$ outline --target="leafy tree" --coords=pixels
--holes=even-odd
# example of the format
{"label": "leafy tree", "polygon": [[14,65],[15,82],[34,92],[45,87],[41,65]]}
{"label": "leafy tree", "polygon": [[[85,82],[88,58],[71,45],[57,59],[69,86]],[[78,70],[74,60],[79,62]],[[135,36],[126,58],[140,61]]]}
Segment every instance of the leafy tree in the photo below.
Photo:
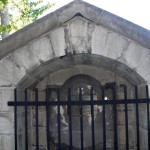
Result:
{"label": "leafy tree", "polygon": [[7,4],[7,0],[0,0],[0,16],[1,20],[0,33],[2,36],[2,38],[4,38],[8,36],[9,35],[8,32],[9,32],[11,27],[10,28],[9,17]]}
{"label": "leafy tree", "polygon": [[6,0],[0,0],[0,10],[3,9],[4,5],[6,5],[8,1]]}
{"label": "leafy tree", "polygon": [[38,17],[42,14],[48,9],[54,5],[54,4],[51,3],[43,4],[44,0],[10,0],[9,1],[5,0],[0,0],[0,9],[1,15],[4,10],[6,10],[5,9],[7,5],[9,9],[9,17],[10,23],[9,25],[8,20],[6,24],[5,25],[2,21],[2,14],[1,16],[1,20],[0,33],[1,34],[5,32],[14,32],[27,25],[38,19]]}

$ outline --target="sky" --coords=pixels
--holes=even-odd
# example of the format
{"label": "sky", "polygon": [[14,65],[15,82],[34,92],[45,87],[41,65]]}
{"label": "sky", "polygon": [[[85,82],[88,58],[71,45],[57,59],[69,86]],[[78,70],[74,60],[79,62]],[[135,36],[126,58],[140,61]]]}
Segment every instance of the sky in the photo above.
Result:
{"label": "sky", "polygon": [[[149,30],[150,30],[150,0],[83,0],[98,7],[108,11],[134,23],[139,25]],[[55,4],[55,6],[48,11],[53,11],[68,3],[72,1],[73,0],[47,0],[45,1],[49,2],[47,1],[56,3]]]}

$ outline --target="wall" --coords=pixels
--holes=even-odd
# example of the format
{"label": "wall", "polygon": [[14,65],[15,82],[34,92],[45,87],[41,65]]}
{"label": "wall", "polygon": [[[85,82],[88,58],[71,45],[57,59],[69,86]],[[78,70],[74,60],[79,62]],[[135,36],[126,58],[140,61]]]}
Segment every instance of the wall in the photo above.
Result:
{"label": "wall", "polygon": [[[98,68],[90,66],[80,65],[74,67],[55,72],[55,73],[49,75],[37,84],[36,86],[41,92],[38,94],[42,96],[40,96],[40,100],[45,100],[45,95],[44,97],[45,89],[45,88],[52,85],[59,86],[62,88],[61,93],[62,91],[61,96],[62,100],[65,100],[67,96],[68,88],[71,86],[72,90],[80,86],[84,87],[84,84],[91,85],[94,87],[94,91],[98,94],[98,99],[102,99],[101,90],[101,86],[103,86],[107,83],[109,83],[116,82],[117,86],[117,99],[124,99],[124,95],[123,88],[120,87],[120,84],[126,85],[128,89],[128,98],[133,98],[133,87],[128,82],[112,72],[103,68]],[[122,105],[117,105],[118,119],[118,129],[119,149],[125,150],[125,117],[124,106]],[[106,124],[107,140],[107,149],[113,149],[113,114],[113,110],[112,106],[108,105],[107,107],[106,105],[106,118],[107,126]],[[130,149],[135,149],[135,145],[136,141],[134,129],[135,129],[135,120],[134,113],[135,109],[133,105],[128,106],[129,110],[128,109],[129,117],[129,123],[130,145]],[[102,124],[102,112],[99,112],[97,117],[100,120],[95,121],[95,127],[96,133],[100,133],[98,134],[96,139],[101,139],[102,141],[103,137],[102,132],[103,127],[101,126]],[[55,111],[53,107],[50,107],[50,113],[53,117],[53,120],[50,121],[50,126],[51,130],[55,130],[56,130],[56,126],[55,124],[57,121],[55,117]],[[42,136],[43,142],[41,143],[41,147],[46,147],[45,143],[46,139],[46,132],[40,132]],[[77,135],[73,135],[73,140],[74,146],[79,145]],[[104,94],[110,99],[112,99],[112,94],[111,90],[109,90]],[[39,109],[40,115],[41,116],[45,116],[45,109],[43,108]],[[102,148],[103,144],[96,140],[97,149],[98,148]],[[63,142],[67,147],[68,142],[64,135],[62,138]],[[87,144],[88,138],[90,139],[90,134],[84,137],[85,144]],[[43,131],[46,126],[41,122],[39,123],[40,127]],[[86,149],[91,149],[90,147],[90,143],[89,141]],[[64,113],[65,119],[67,122],[67,115],[64,110]],[[84,134],[86,134],[86,128],[88,128],[88,124],[84,129]],[[61,125],[63,129],[63,126],[64,122],[62,122]],[[54,137],[51,139],[58,141]],[[33,113],[35,112],[35,108],[32,112]],[[32,121],[36,118],[31,118]],[[62,128],[62,135],[63,133],[64,132]],[[31,124],[32,128],[34,128],[33,124],[32,126]],[[96,128],[98,124],[99,128]],[[32,137],[35,137],[34,133]],[[43,119],[41,120],[40,118],[40,121],[43,121]],[[76,145],[75,143],[74,141],[76,141]],[[31,145],[35,145],[35,143]],[[96,130],[99,129],[101,130]],[[54,135],[54,131],[53,132]]]}
{"label": "wall", "polygon": [[[80,1],[74,2],[65,7],[60,9],[55,12],[50,14],[42,19],[30,25],[6,39],[0,43],[0,59],[1,57],[0,64],[0,108],[1,106],[0,115],[0,147],[2,150],[9,149],[13,149],[14,145],[13,138],[14,127],[13,116],[13,108],[7,106],[7,102],[13,99],[13,90],[16,86],[24,88],[25,87],[33,87],[40,81],[48,75],[52,76],[53,73],[66,69],[66,74],[70,71],[68,70],[75,67],[80,69],[71,72],[71,74],[75,74],[86,72],[86,68],[90,66],[95,66],[96,74],[95,78],[98,78],[101,70],[101,67],[113,72],[123,78],[128,82],[133,85],[149,84],[150,80],[149,74],[150,70],[149,66],[150,62],[149,43],[149,33],[145,30],[100,9]],[[81,15],[73,16],[80,11]],[[49,79],[52,83],[55,77]],[[83,65],[82,68],[78,67],[79,65]],[[92,71],[88,73],[91,75]]]}

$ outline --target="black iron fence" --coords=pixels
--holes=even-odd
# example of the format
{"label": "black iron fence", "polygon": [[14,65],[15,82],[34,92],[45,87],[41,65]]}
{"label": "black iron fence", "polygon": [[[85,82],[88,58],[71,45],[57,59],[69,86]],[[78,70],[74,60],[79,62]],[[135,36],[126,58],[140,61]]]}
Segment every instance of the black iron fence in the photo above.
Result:
{"label": "black iron fence", "polygon": [[91,119],[91,142],[92,144],[91,149],[94,150],[96,149],[95,138],[95,133],[94,106],[102,106],[103,109],[102,114],[102,120],[103,130],[102,134],[103,142],[103,150],[107,150],[106,131],[106,109],[107,105],[111,105],[113,112],[113,128],[114,132],[113,137],[113,149],[118,150],[118,126],[117,122],[118,118],[117,108],[119,104],[124,106],[125,128],[125,149],[128,150],[130,149],[129,144],[129,128],[128,124],[129,118],[128,109],[128,105],[131,104],[135,105],[135,117],[136,127],[135,125],[136,131],[136,146],[137,150],[140,150],[140,142],[141,138],[140,131],[140,127],[139,104],[145,104],[147,109],[145,115],[147,119],[147,145],[147,149],[150,149],[150,142],[149,109],[149,105],[150,101],[148,93],[148,86],[145,87],[146,98],[138,98],[138,89],[139,88],[135,87],[134,94],[135,94],[134,99],[128,99],[126,86],[123,86],[123,91],[124,99],[116,99],[116,89],[113,87],[109,87],[112,91],[112,99],[108,100],[105,100],[105,92],[107,87],[101,88],[101,96],[102,96],[101,100],[95,100],[94,97],[93,88],[91,88],[89,95],[91,100],[83,100],[83,93],[80,87],[79,90],[78,100],[72,100],[72,93],[71,89],[68,89],[67,100],[62,100],[60,96],[60,88],[55,89],[56,93],[57,101],[50,100],[49,96],[52,89],[48,87],[45,91],[46,99],[45,101],[39,101],[38,89],[34,89],[35,95],[35,101],[28,101],[28,91],[27,89],[24,91],[25,99],[24,101],[19,101],[17,97],[17,89],[14,90],[14,101],[9,101],[8,104],[10,106],[14,106],[14,126],[15,130],[14,134],[15,138],[15,150],[18,150],[17,131],[18,131],[17,120],[18,119],[17,115],[17,111],[18,107],[23,106],[24,108],[25,116],[24,132],[25,130],[25,149],[27,150],[29,149],[28,144],[29,139],[28,126],[28,114],[27,112],[29,107],[33,106],[35,107],[36,121],[36,150],[39,150],[39,128],[38,124],[39,120],[39,107],[44,106],[46,111],[46,128],[47,150],[52,149],[50,143],[51,139],[50,132],[49,132],[51,127],[50,124],[50,113],[49,108],[55,106],[57,107],[57,125],[58,123],[57,130],[57,148],[55,149],[62,150],[62,145],[61,140],[62,142],[61,129],[61,123],[60,121],[61,117],[60,106],[67,107],[68,111],[68,134],[69,138],[68,145],[69,145],[68,149],[71,150],[73,149],[73,142],[72,123],[73,107],[77,106],[79,109],[78,114],[79,112],[80,128],[80,149],[83,150],[85,149],[84,144],[84,133],[83,120],[84,116],[83,111],[85,106],[88,106],[88,111],[90,111]]}

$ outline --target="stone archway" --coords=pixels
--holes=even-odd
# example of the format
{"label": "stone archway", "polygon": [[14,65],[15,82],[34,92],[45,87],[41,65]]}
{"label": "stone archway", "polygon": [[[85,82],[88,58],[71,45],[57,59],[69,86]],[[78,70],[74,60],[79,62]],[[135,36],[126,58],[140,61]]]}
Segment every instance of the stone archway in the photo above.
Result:
{"label": "stone archway", "polygon": [[[80,54],[76,55],[68,56],[62,58],[58,58],[54,60],[52,60],[41,66],[37,69],[30,73],[33,78],[37,80],[31,80],[33,81],[32,83],[28,75],[25,79],[17,85],[23,88],[27,87],[31,88],[31,89],[36,87],[40,89],[40,91],[43,91],[47,86],[52,85],[63,86],[67,80],[72,77],[80,75],[83,76],[93,76],[97,81],[102,83],[103,84],[104,84],[108,82],[117,82],[119,87],[119,84],[125,84],[132,87],[132,85],[137,85],[142,83],[144,84],[145,82],[140,76],[136,74],[137,73],[131,71],[129,74],[130,69],[126,66],[116,61],[103,57],[97,55],[87,54]],[[112,98],[111,92],[108,91],[108,97]],[[42,113],[43,115],[45,111],[44,109],[40,111],[42,117]],[[122,93],[118,93],[118,98],[121,98]],[[111,142],[113,141],[110,137],[109,139],[111,144],[109,145],[113,146]],[[112,110],[112,108],[107,106],[107,110]],[[42,95],[41,97],[40,95],[41,99],[45,99]],[[46,137],[41,133],[41,137]],[[119,66],[123,66],[121,70]],[[35,112],[34,108],[31,112]],[[133,135],[133,140],[134,142],[135,138]],[[108,124],[112,124],[113,120],[112,121]],[[122,71],[123,67],[126,69]],[[133,78],[131,75],[130,77],[131,73],[132,72]],[[124,108],[120,108],[121,110]],[[39,124],[43,124],[42,122]],[[111,126],[111,130],[113,129]],[[35,143],[31,145],[35,145]],[[86,83],[88,82],[87,80]],[[32,127],[31,130],[32,132]]]}
{"label": "stone archway", "polygon": [[[124,64],[117,61],[103,56],[91,54],[78,54],[74,55],[70,55],[64,56],[50,60],[42,64],[28,73],[18,84],[17,86],[23,88],[27,87],[34,86],[41,80],[48,75],[63,70],[67,69],[72,68],[79,65],[92,66],[98,68],[103,68],[109,71],[113,72],[117,75],[118,75],[128,81],[130,84],[135,85],[145,84],[146,82],[141,76]],[[82,74],[82,69],[80,69],[81,71]]]}
{"label": "stone archway", "polygon": [[[127,21],[101,9],[82,1],[77,0],[52,13],[23,29],[17,32],[6,39],[0,42],[0,83],[1,105],[1,120],[4,122],[0,122],[0,134],[2,149],[11,149],[15,146],[13,141],[14,133],[13,109],[7,107],[7,102],[14,99],[13,90],[16,87],[22,88],[35,87],[43,79],[50,74],[51,83],[53,78],[57,73],[61,74],[71,72],[73,76],[79,74],[89,75],[98,79],[98,75],[101,71],[109,73],[114,72],[113,76],[118,75],[133,85],[150,84],[150,71],[149,67],[150,61],[150,45],[149,41],[150,37],[148,31]],[[64,80],[72,76],[67,74],[64,78]],[[97,73],[94,75],[93,69]],[[5,125],[7,126],[7,130],[6,130]]]}
{"label": "stone archway", "polygon": [[[143,78],[134,71],[124,64],[110,58],[98,55],[92,54],[73,54],[65,56],[64,56],[57,58],[52,59],[44,63],[32,70],[28,72],[28,74],[18,83],[17,87],[20,88],[25,89],[23,88],[28,88],[32,89],[36,87],[41,88],[41,91],[46,88],[46,86],[50,84],[51,85],[55,84],[62,85],[71,77],[75,75],[83,74],[84,75],[88,75],[95,78],[97,80],[103,84],[107,83],[108,81],[111,82],[118,82],[118,85],[122,83],[123,84],[128,84],[129,86],[134,85],[138,85],[145,84],[146,82]],[[42,132],[40,132],[43,144],[41,145],[46,146],[45,141],[44,139],[45,135],[42,135]],[[23,140],[20,140],[20,147],[22,150],[25,146]],[[19,139],[23,139],[24,135],[23,125],[22,127],[22,131],[19,136],[23,138],[19,138]],[[31,111],[31,116],[35,116],[35,110],[31,108],[30,113]],[[20,117],[24,114],[20,112],[19,117],[21,120],[18,122],[23,122],[23,118]],[[41,109],[41,116],[45,114],[45,109]],[[47,77],[51,79],[49,83],[44,81]],[[33,133],[31,137],[31,142],[34,138],[32,137],[35,137],[35,133]],[[34,130],[32,128],[32,127],[29,129],[31,134]],[[134,144],[135,138],[132,134],[133,140],[133,146]],[[43,94],[40,96],[43,101],[44,99]],[[30,143],[34,148],[35,144],[36,143]],[[41,86],[42,82],[44,82],[44,86],[42,88]],[[110,110],[113,108],[109,107],[106,109]],[[30,99],[35,99],[31,96]],[[41,125],[43,125],[43,122],[40,122]],[[59,82],[60,78],[63,80]],[[54,80],[53,81],[55,75],[56,79]],[[110,137],[109,140],[113,141]],[[32,95],[32,90],[30,94]],[[31,122],[31,126],[32,126],[32,121]],[[109,94],[108,92],[108,96],[109,98]],[[32,120],[32,117],[30,117],[31,119]],[[21,112],[23,112],[22,109]],[[33,127],[34,129],[34,124]]]}
{"label": "stone archway", "polygon": [[[64,77],[62,82],[61,83],[65,82],[69,76],[72,77],[70,76],[81,74],[86,74],[91,76],[95,76],[95,78],[98,78],[94,75],[104,76],[108,74],[110,75],[108,76],[112,76],[112,81],[120,81],[120,78],[124,79],[123,84],[125,82],[131,84],[131,85],[135,85],[146,84],[145,80],[141,78],[138,74],[129,68],[125,65],[109,58],[91,54],[77,54],[75,55],[70,55],[63,57],[50,60],[28,73],[29,74],[25,76],[25,78],[19,82],[18,87],[23,88],[31,88],[38,87],[40,83],[44,78],[50,75],[52,79],[56,74],[57,78],[56,77],[55,82],[61,75],[67,73],[65,72],[69,72],[69,74],[66,78]],[[23,150],[24,145],[23,140],[20,140],[20,144]],[[24,134],[20,135],[22,134],[18,135],[23,138],[19,138],[19,139],[23,139]],[[21,112],[20,114],[20,119],[23,114]],[[34,109],[30,111],[35,113]],[[23,122],[22,118],[19,122]],[[32,128],[30,128],[31,132],[32,134]],[[42,114],[44,112],[41,112],[41,116]],[[41,136],[42,138],[42,134],[41,132]],[[118,76],[119,78],[116,77]],[[23,134],[23,129],[22,132]]]}

